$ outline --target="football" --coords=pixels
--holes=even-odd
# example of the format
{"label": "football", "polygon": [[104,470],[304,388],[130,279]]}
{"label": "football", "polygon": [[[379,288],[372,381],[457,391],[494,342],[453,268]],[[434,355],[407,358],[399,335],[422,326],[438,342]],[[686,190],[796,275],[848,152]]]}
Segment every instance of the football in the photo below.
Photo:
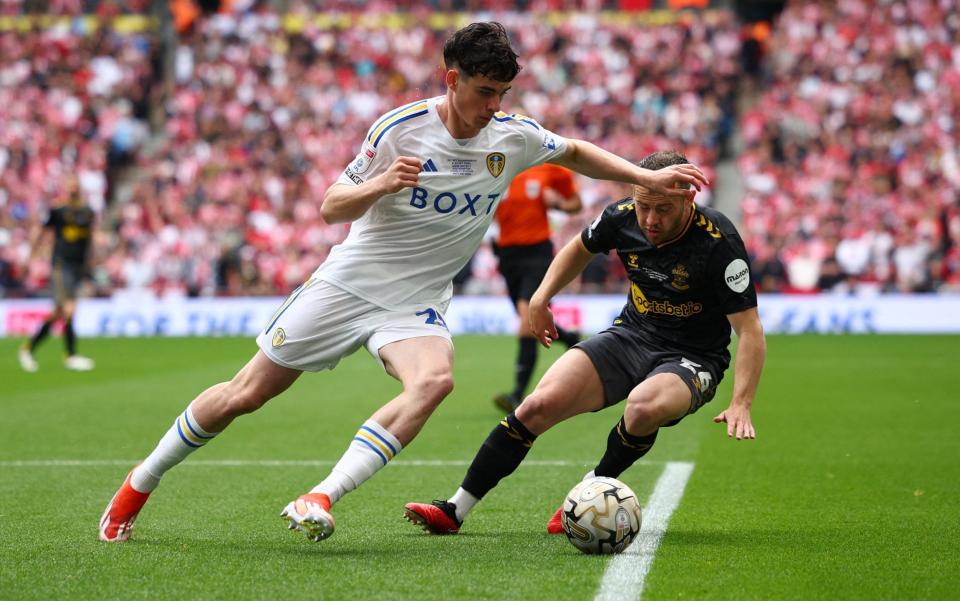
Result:
{"label": "football", "polygon": [[592,477],[579,482],[568,494],[563,504],[561,517],[563,528],[570,542],[581,551],[588,554],[615,554],[625,550],[639,533],[642,520],[641,506],[634,493],[627,485],[617,479],[605,477]]}

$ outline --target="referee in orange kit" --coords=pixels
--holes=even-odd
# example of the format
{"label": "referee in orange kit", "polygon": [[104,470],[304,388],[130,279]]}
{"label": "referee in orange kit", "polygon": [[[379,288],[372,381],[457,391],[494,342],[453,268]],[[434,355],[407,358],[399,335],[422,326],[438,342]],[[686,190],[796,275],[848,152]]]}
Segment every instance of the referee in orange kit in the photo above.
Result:
{"label": "referee in orange kit", "polygon": [[[553,250],[547,213],[548,209],[557,209],[573,215],[583,208],[572,171],[559,166],[546,163],[522,172],[514,178],[503,201],[497,209],[495,218],[499,226],[499,233],[493,249],[499,260],[498,268],[505,280],[508,292],[520,319],[519,332],[519,347],[516,362],[514,388],[509,392],[497,395],[494,400],[498,407],[508,412],[516,408],[523,399],[536,364],[538,348],[537,339],[532,336],[528,324],[528,307],[529,299],[541,282],[553,258]],[[579,334],[558,328],[559,340],[568,347],[579,342]]]}

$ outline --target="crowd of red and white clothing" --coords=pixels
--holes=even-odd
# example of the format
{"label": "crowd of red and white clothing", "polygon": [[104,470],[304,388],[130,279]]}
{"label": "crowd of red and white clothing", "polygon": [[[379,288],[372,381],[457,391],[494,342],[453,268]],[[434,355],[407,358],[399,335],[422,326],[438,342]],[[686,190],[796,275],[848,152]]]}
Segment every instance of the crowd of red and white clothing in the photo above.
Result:
{"label": "crowd of red and white clothing", "polygon": [[766,56],[767,79],[757,105],[741,116],[740,129],[747,147],[737,160],[746,184],[741,228],[764,291],[886,291],[915,292],[960,290],[960,166],[957,155],[960,132],[960,15],[953,0],[907,0],[900,2],[839,1],[790,3],[777,21]]}
{"label": "crowd of red and white clothing", "polygon": [[[44,28],[0,31],[0,290],[10,294],[28,294],[42,287],[49,276],[49,261],[38,259],[28,263],[30,231],[38,226],[51,206],[61,201],[74,181],[95,212],[104,213],[118,172],[136,157],[141,143],[149,135],[146,119],[154,86],[156,44],[150,34],[135,33],[120,35],[80,20],[69,20]],[[109,237],[111,233],[104,229],[99,237]]]}
{"label": "crowd of red and white clothing", "polygon": [[[127,287],[199,295],[284,294],[304,280],[348,230],[346,225],[327,225],[318,214],[323,193],[355,155],[368,126],[381,114],[402,103],[443,93],[441,47],[450,30],[428,27],[416,7],[394,20],[390,3],[365,3],[363,27],[328,27],[305,2],[292,1],[282,17],[253,2],[234,2],[234,11],[200,18],[180,34],[173,57],[169,86],[161,85],[161,47],[155,34],[84,28],[83,21],[26,31],[0,31],[0,286],[10,295],[40,293],[49,274],[41,254],[24,270],[27,234],[62,193],[65,179],[73,175],[101,218],[92,279],[99,294]],[[852,1],[789,4],[769,38],[756,103],[735,122],[738,86],[743,79],[741,26],[731,12],[680,12],[668,23],[585,14],[565,19],[544,18],[546,13],[497,12],[498,2],[473,2],[508,28],[524,67],[504,103],[505,110],[526,112],[560,135],[586,139],[634,161],[658,149],[680,148],[711,177],[736,128],[746,144],[737,161],[746,185],[741,228],[764,291],[881,289],[913,291],[958,288],[957,121],[960,105],[958,22],[945,0],[914,0],[877,4],[868,11]],[[557,243],[570,239],[608,203],[629,193],[627,186],[580,180],[586,208],[580,217],[557,221]],[[474,259],[467,292],[502,291],[493,256],[485,245]],[[618,266],[613,258],[590,267],[583,288],[592,292],[623,288]],[[119,173],[128,192],[112,203]],[[150,111],[164,115],[148,133]],[[345,0],[339,10],[361,10]],[[697,200],[710,203],[709,190]]]}
{"label": "crowd of red and white clothing", "polygon": [[[441,46],[449,32],[420,25],[326,29],[314,26],[308,14],[293,26],[289,18],[259,11],[245,14],[222,14],[201,20],[180,38],[173,66],[173,87],[163,105],[167,117],[153,150],[139,153],[130,198],[105,212],[94,279],[103,291],[130,287],[198,294],[283,294],[303,281],[347,231],[347,226],[324,224],[318,209],[324,191],[352,159],[368,127],[382,113],[417,98],[442,94]],[[710,169],[732,124],[732,101],[738,70],[739,31],[732,15],[687,16],[675,25],[619,25],[584,17],[549,25],[531,14],[510,13],[499,16],[513,35],[524,66],[503,108],[525,111],[561,135],[587,139],[634,160],[656,149],[682,146],[692,160]],[[150,52],[135,54],[140,38],[108,35],[116,49],[107,58],[128,58],[106,102],[88,94],[75,100],[81,114],[104,102],[121,107],[131,92],[122,84],[149,72]],[[48,152],[57,152],[60,172],[43,171],[35,176],[46,183],[97,160],[101,177],[111,132],[100,123],[76,163],[64,163],[62,142],[52,142]],[[582,190],[588,209],[584,216],[561,227],[557,237],[567,239],[607,203],[630,192],[624,185],[587,183]],[[38,216],[56,194],[19,181],[7,200]],[[484,248],[473,263],[472,291],[495,292],[502,287],[490,254]],[[31,133],[47,130],[49,121],[35,102],[18,102],[21,111],[12,118]],[[57,60],[88,66],[105,57],[91,37],[80,40],[91,50],[47,61],[65,74],[73,70]],[[22,78],[2,88],[8,97],[21,97],[23,83],[39,71],[38,61],[9,61],[5,52],[1,69],[23,69]],[[20,45],[47,45],[49,33],[7,34]],[[30,220],[13,220],[5,228],[21,246]],[[42,92],[57,98],[74,90],[77,83],[57,81]],[[38,259],[25,282],[33,290],[44,280]],[[72,123],[59,123],[59,137],[81,137]],[[600,269],[599,288],[617,276]],[[0,170],[8,178],[24,168]],[[29,172],[38,154],[29,154]],[[102,193],[94,205],[103,206]]]}

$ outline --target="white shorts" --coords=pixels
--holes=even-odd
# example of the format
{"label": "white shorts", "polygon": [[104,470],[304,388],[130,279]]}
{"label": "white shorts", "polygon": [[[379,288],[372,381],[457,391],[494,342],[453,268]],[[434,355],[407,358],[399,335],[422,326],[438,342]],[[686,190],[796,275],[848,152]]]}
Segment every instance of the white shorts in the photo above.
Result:
{"label": "white shorts", "polygon": [[334,368],[341,359],[352,354],[362,346],[383,366],[378,350],[389,343],[416,337],[437,336],[445,339],[452,345],[452,339],[441,313],[446,307],[432,306],[413,307],[402,310],[390,310],[377,306],[325,281],[312,278],[292,292],[271,318],[270,322],[257,338],[258,347],[274,362],[285,367],[306,371],[317,371]]}

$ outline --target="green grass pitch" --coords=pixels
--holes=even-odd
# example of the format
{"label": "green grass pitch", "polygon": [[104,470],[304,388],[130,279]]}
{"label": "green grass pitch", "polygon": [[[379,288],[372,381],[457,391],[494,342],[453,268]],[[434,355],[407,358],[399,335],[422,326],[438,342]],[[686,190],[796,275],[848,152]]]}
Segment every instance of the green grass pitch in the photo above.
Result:
{"label": "green grass pitch", "polygon": [[[190,399],[209,384],[229,378],[256,349],[248,339],[83,339],[81,349],[99,362],[93,373],[68,373],[60,365],[61,341],[48,341],[39,353],[40,373],[22,374],[15,361],[16,340],[0,340],[0,599],[226,599],[516,600],[593,599],[610,559],[580,555],[564,538],[546,535],[544,523],[568,490],[598,458],[620,409],[575,418],[542,436],[528,457],[541,465],[523,466],[480,504],[457,537],[430,537],[401,519],[403,503],[449,496],[456,488],[472,455],[500,416],[489,399],[508,385],[515,348],[507,337],[458,337],[455,390],[400,459],[336,505],[337,532],[319,545],[287,531],[278,515],[283,505],[321,480],[364,419],[399,389],[362,350],[332,373],[308,374],[258,413],[241,418],[223,435],[168,474],[140,516],[132,541],[117,546],[96,541],[99,514],[133,462],[143,458]],[[729,401],[729,376],[714,402],[662,435],[648,458],[622,477],[645,501],[667,461],[689,461],[696,465],[646,580],[644,599],[958,599],[960,588],[960,396],[955,385],[960,337],[771,337],[764,379],[754,409],[758,440],[734,442],[711,419]],[[541,368],[559,352],[541,352]]]}

